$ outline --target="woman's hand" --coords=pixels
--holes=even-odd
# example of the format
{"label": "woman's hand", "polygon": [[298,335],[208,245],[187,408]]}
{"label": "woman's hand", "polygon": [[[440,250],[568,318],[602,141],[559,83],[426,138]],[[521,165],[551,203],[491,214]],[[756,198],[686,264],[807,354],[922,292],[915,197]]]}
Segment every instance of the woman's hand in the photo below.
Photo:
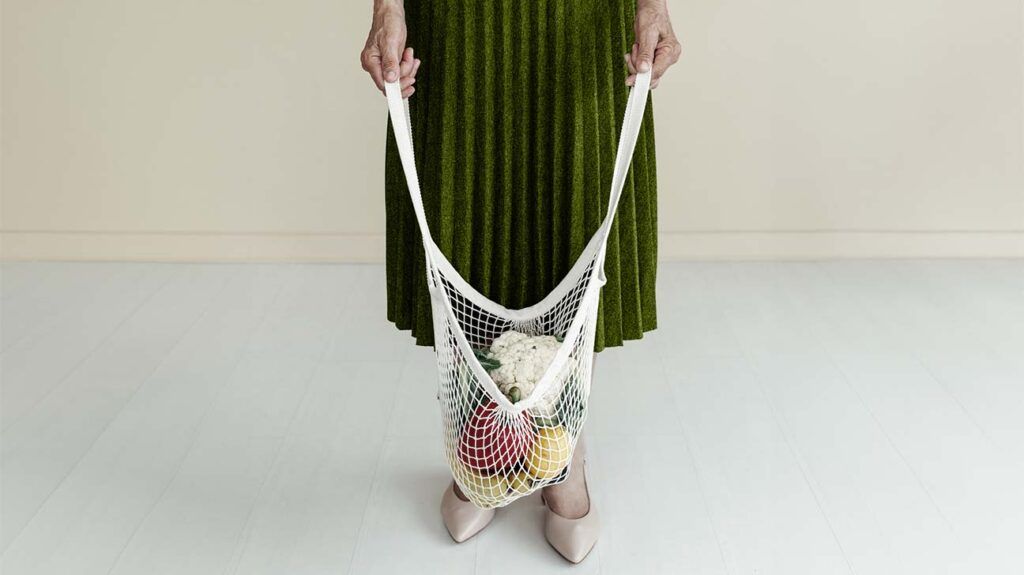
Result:
{"label": "woman's hand", "polygon": [[368,72],[379,90],[384,91],[384,83],[401,79],[402,97],[407,98],[415,92],[414,83],[421,60],[414,58],[413,49],[405,46],[407,35],[404,9],[402,0],[375,0],[373,19],[366,43],[360,57],[362,68]]}
{"label": "woman's hand", "polygon": [[637,0],[637,8],[634,25],[635,39],[631,52],[625,55],[625,60],[630,73],[626,81],[627,85],[633,86],[637,72],[652,71],[651,88],[656,88],[662,76],[670,66],[677,62],[682,52],[681,46],[672,28],[667,9],[667,0]]}

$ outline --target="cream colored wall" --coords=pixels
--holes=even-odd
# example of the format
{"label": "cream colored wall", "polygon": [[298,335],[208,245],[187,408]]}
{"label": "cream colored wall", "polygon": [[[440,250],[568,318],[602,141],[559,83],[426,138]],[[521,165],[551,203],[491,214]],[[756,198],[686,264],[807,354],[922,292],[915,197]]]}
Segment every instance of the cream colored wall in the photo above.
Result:
{"label": "cream colored wall", "polygon": [[[379,260],[383,253],[382,169],[385,108],[357,63],[369,15],[369,0],[240,1],[3,0],[2,248],[5,258]],[[666,258],[778,258],[892,256],[1024,256],[1024,18],[1021,0],[958,2],[872,0],[848,2],[722,0],[715,2],[674,2],[670,5],[686,51],[682,62],[656,92],[662,254]]]}

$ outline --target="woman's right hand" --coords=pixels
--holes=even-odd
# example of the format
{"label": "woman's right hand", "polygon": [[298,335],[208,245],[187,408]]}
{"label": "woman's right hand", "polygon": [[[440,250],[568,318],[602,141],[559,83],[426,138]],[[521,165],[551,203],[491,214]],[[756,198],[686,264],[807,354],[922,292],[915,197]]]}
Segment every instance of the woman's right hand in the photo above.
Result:
{"label": "woman's right hand", "polygon": [[414,83],[421,60],[414,58],[413,48],[405,46],[407,35],[403,0],[375,0],[373,19],[366,43],[360,57],[362,68],[369,73],[378,89],[383,92],[385,83],[401,79],[402,97],[407,98],[415,92]]}

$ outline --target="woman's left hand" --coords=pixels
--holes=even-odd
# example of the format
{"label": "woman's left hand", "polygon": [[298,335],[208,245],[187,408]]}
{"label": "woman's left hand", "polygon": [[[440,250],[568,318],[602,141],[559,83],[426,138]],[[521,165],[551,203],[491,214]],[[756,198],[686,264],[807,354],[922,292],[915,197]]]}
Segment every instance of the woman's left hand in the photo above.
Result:
{"label": "woman's left hand", "polygon": [[667,69],[678,61],[682,51],[681,45],[672,28],[667,9],[667,0],[637,0],[637,9],[634,23],[635,41],[630,52],[624,56],[630,74],[626,81],[627,85],[633,86],[637,72],[651,71],[651,88],[656,88]]}

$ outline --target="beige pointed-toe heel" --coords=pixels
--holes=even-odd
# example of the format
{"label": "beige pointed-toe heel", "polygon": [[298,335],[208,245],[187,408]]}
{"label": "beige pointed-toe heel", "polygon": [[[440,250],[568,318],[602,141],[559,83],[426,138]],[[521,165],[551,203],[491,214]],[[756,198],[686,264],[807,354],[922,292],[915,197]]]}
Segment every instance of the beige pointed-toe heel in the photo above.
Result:
{"label": "beige pointed-toe heel", "polygon": [[458,543],[462,543],[480,532],[491,522],[495,515],[495,509],[480,509],[471,502],[460,499],[455,492],[455,483],[453,482],[445,491],[441,503],[441,514],[445,525],[453,540]]}
{"label": "beige pointed-toe heel", "polygon": [[597,513],[593,505],[586,482],[586,467],[585,462],[582,468],[584,484],[588,499],[588,509],[586,514],[576,519],[569,519],[556,514],[547,504],[546,498],[542,495],[542,500],[547,507],[545,523],[545,536],[550,545],[566,559],[573,563],[579,563],[587,557],[594,547],[600,535],[600,524]]}

